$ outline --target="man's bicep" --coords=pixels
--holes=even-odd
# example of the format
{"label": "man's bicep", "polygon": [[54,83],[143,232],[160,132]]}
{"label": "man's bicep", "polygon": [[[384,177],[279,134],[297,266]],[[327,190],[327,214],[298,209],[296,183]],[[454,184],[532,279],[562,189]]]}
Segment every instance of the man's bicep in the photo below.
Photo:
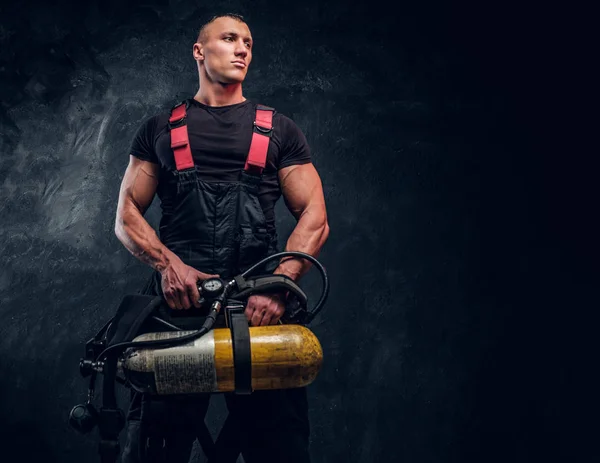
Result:
{"label": "man's bicep", "polygon": [[279,170],[279,179],[282,192],[286,205],[292,214],[298,219],[309,208],[317,214],[323,214],[326,221],[326,215],[325,204],[321,180],[313,164],[309,163],[307,164],[293,165]]}
{"label": "man's bicep", "polygon": [[159,165],[154,163],[142,160],[130,154],[130,161],[123,178],[121,185],[119,196],[118,212],[123,210],[128,204],[132,204],[143,214],[150,205],[154,197],[158,183],[159,169]]}

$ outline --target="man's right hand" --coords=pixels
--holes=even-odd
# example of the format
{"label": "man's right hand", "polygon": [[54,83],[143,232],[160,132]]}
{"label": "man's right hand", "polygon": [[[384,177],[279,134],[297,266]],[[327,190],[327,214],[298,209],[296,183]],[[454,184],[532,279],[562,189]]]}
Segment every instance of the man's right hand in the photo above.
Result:
{"label": "man's right hand", "polygon": [[199,271],[192,267],[185,264],[178,257],[173,255],[167,265],[161,272],[162,277],[161,281],[161,285],[164,296],[167,303],[171,309],[188,309],[193,306],[200,307],[199,301],[200,297],[198,289],[199,283],[207,279],[218,277],[220,275],[208,274]]}

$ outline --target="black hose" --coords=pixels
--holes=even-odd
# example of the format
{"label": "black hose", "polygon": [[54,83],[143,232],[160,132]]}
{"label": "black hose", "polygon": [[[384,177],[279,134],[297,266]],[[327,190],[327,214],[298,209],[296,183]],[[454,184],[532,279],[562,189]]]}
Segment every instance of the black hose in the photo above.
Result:
{"label": "black hose", "polygon": [[297,251],[285,251],[271,255],[263,259],[244,272],[241,276],[245,278],[248,276],[258,268],[262,266],[268,262],[277,258],[289,256],[300,257],[308,260],[314,264],[322,275],[323,286],[321,296],[314,309],[308,312],[305,323],[310,323],[322,308],[328,296],[329,290],[329,280],[324,266],[315,258],[309,254]]}

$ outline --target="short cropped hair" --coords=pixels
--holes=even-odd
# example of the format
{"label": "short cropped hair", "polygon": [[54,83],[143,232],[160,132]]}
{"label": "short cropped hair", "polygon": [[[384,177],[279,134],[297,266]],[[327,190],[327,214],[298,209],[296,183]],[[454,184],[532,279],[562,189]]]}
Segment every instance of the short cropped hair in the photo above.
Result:
{"label": "short cropped hair", "polygon": [[231,13],[224,13],[226,14],[221,14],[214,16],[208,21],[202,25],[198,33],[197,42],[201,42],[204,37],[205,31],[208,25],[215,21],[216,19],[224,17],[228,17],[236,20],[240,22],[246,23],[242,15]]}

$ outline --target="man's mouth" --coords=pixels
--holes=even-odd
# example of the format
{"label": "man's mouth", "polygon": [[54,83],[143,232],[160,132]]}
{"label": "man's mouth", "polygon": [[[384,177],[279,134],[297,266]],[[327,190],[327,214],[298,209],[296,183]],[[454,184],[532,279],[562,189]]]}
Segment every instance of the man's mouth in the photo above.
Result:
{"label": "man's mouth", "polygon": [[246,63],[245,62],[240,60],[237,60],[232,62],[234,64],[242,67],[246,67]]}

